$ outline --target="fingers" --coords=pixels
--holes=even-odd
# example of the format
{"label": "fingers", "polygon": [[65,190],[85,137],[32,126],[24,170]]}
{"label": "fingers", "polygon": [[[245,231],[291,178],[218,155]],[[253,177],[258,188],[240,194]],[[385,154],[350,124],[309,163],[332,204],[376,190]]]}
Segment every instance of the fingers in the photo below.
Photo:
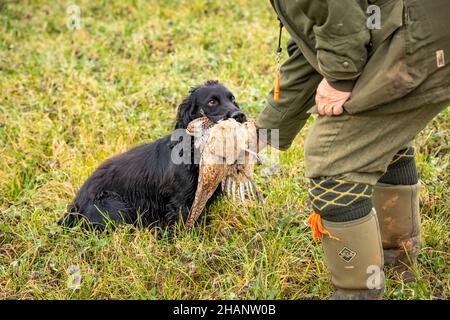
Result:
{"label": "fingers", "polygon": [[316,96],[316,103],[317,109],[320,115],[325,115],[325,112],[327,104],[326,103],[324,97],[317,95]]}
{"label": "fingers", "polygon": [[334,106],[332,105],[326,105],[325,108],[325,115],[330,116],[334,115],[333,114],[333,110]]}
{"label": "fingers", "polygon": [[325,105],[323,104],[316,104],[317,106],[318,113],[323,116],[324,114],[325,116],[324,107]]}
{"label": "fingers", "polygon": [[317,91],[315,97],[315,102],[318,108],[319,108],[322,102],[324,102],[324,100],[326,97],[322,95],[319,91]]}
{"label": "fingers", "polygon": [[331,104],[322,103],[318,104],[318,111],[320,115],[325,116],[334,116],[342,114],[344,111],[344,109],[342,105],[336,104]]}
{"label": "fingers", "polygon": [[327,79],[323,79],[319,85],[316,92],[315,100],[318,111],[320,115],[325,116],[334,116],[342,114],[344,110],[343,106],[350,97],[352,92],[345,92],[337,90],[330,86],[326,80]]}
{"label": "fingers", "polygon": [[343,105],[337,105],[335,107],[334,105],[332,112],[334,113],[331,115],[339,115],[343,113],[344,111]]}
{"label": "fingers", "polygon": [[318,106],[318,111],[320,115],[325,116],[332,116],[334,113],[334,109],[337,107],[333,104],[329,103],[319,103]]}

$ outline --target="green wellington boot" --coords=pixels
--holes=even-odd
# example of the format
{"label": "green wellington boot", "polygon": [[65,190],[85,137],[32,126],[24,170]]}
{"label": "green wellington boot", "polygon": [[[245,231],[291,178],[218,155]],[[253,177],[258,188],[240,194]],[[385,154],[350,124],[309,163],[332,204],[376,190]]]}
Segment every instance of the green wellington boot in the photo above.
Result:
{"label": "green wellington boot", "polygon": [[[419,201],[420,183],[413,185],[392,185],[379,183],[374,188],[373,197],[373,201],[377,214],[380,225],[381,236],[384,252],[385,265],[393,266],[399,271],[404,272],[408,270],[408,267],[416,261],[420,247],[420,228]],[[409,278],[412,274],[405,274],[405,278]],[[408,281],[413,279],[404,279]]]}
{"label": "green wellington boot", "polygon": [[333,300],[375,300],[382,299],[385,285],[385,280],[383,270],[383,253],[378,222],[375,210],[372,210],[370,214],[362,218],[347,222],[333,222],[322,220],[323,226],[330,236],[322,236],[322,242],[326,261],[334,289]]}

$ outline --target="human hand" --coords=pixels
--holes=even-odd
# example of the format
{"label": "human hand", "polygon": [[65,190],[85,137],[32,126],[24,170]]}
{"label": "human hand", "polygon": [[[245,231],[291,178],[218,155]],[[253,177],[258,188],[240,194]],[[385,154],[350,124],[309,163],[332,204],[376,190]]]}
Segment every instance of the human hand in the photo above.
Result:
{"label": "human hand", "polygon": [[317,89],[315,99],[318,111],[320,115],[325,115],[330,116],[343,114],[344,110],[343,106],[350,97],[351,96],[351,92],[340,91],[334,88],[329,84],[325,78],[320,82],[320,83]]}

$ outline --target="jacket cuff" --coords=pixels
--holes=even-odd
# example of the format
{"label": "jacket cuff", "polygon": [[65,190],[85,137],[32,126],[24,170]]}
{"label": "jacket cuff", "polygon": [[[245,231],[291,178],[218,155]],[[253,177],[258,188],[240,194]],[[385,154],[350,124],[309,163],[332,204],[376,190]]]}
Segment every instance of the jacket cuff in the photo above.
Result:
{"label": "jacket cuff", "polygon": [[356,80],[334,80],[326,79],[330,86],[337,90],[345,92],[351,92],[356,82]]}

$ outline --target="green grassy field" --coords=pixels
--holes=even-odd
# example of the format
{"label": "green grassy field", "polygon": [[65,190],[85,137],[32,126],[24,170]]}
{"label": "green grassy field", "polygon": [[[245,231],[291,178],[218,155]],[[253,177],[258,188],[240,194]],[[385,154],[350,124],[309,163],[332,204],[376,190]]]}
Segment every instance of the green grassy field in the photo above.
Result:
{"label": "green grassy field", "polygon": [[[170,133],[177,107],[189,88],[208,79],[219,79],[233,91],[245,112],[254,117],[263,108],[265,96],[272,84],[278,23],[268,1],[246,0],[75,1],[81,7],[81,30],[68,29],[66,9],[73,2],[59,1],[0,1],[0,298],[73,299],[197,299],[326,299],[331,293],[320,244],[313,241],[305,222],[310,210],[307,198],[302,147],[306,130],[301,133],[290,150],[280,154],[280,167],[267,177],[264,166],[257,168],[257,181],[266,199],[264,210],[256,204],[247,208],[238,207],[226,199],[217,203],[199,225],[187,237],[170,230],[159,231],[123,226],[112,232],[97,234],[75,229],[65,232],[55,224],[85,179],[105,159],[140,144]],[[417,139],[418,163],[423,184],[422,231],[423,246],[418,263],[413,269],[418,281],[405,285],[395,273],[388,269],[385,299],[450,299],[449,259],[450,227],[448,204],[450,111],[446,110],[431,123]],[[80,269],[81,285],[79,290],[70,286],[74,266]]]}

